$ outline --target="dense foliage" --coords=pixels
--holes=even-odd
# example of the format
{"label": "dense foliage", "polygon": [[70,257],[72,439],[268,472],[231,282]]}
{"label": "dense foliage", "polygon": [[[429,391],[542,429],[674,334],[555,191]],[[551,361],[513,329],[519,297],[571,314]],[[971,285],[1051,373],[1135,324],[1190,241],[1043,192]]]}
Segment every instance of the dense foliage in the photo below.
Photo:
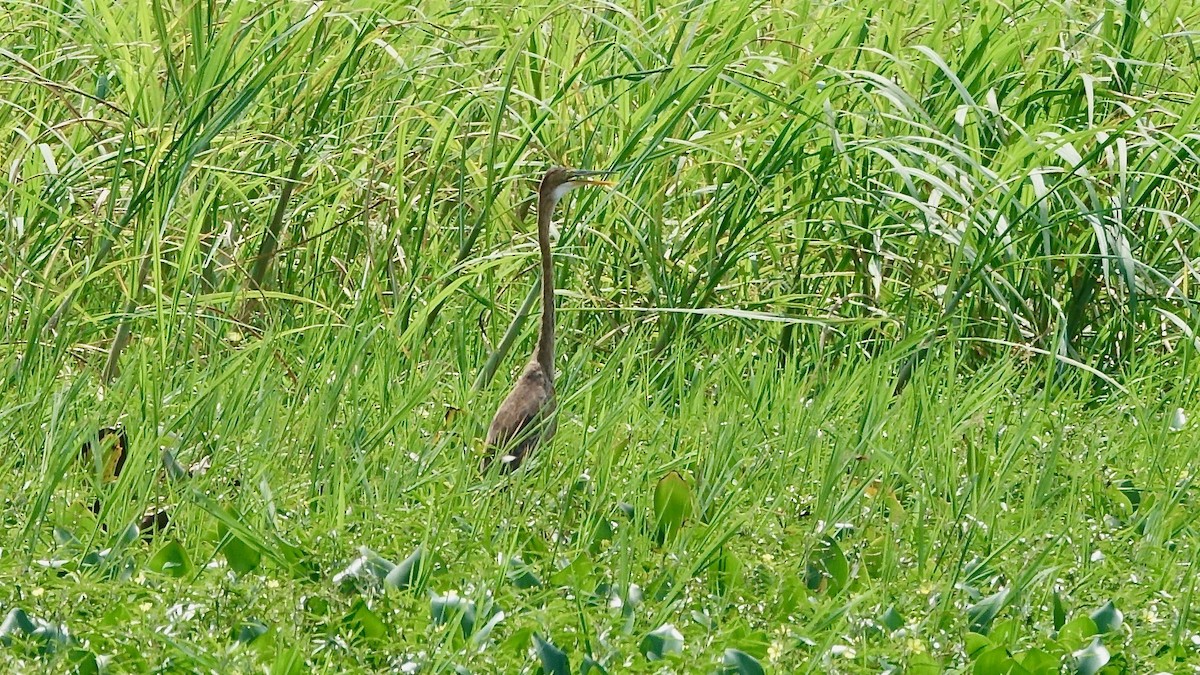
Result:
{"label": "dense foliage", "polygon": [[[712,672],[1059,672],[1177,671],[1200,659],[1193,596],[1196,365],[1200,79],[1200,7],[1188,2],[950,3],[825,2],[548,3],[58,2],[11,1],[0,5],[0,450],[0,661],[25,670],[370,670],[505,672]],[[515,479],[480,479],[477,440],[532,341],[537,297],[531,202],[536,178],[552,163],[618,170],[617,187],[568,199],[558,242],[560,415],[558,439]]]}

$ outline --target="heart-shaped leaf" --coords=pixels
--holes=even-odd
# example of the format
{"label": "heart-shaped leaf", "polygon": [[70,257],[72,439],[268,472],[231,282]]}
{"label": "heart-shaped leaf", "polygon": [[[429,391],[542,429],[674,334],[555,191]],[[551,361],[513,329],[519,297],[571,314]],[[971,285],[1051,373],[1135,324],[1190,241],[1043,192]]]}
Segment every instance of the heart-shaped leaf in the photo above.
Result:
{"label": "heart-shaped leaf", "polygon": [[1118,630],[1123,622],[1123,613],[1117,609],[1111,600],[1090,614],[1090,617],[1096,625],[1097,631],[1102,634]]}
{"label": "heart-shaped leaf", "polygon": [[381,639],[386,636],[387,632],[386,626],[382,621],[366,604],[364,600],[360,598],[354,604],[350,612],[344,617],[343,622],[353,633],[371,639]]}
{"label": "heart-shaped leaf", "polygon": [[987,636],[992,621],[1005,605],[1010,593],[1009,589],[1004,589],[979,601],[967,609],[969,621],[969,630]]}
{"label": "heart-shaped leaf", "polygon": [[506,576],[517,588],[524,589],[536,587],[541,585],[541,581],[533,572],[527,564],[522,561],[519,557],[514,557],[509,560],[506,572]]}
{"label": "heart-shaped leaf", "polygon": [[657,484],[654,495],[654,503],[656,534],[657,539],[660,543],[672,540],[678,533],[687,519],[691,517],[693,510],[693,501],[692,490],[684,477],[676,471],[672,471],[662,478]]}
{"label": "heart-shaped leaf", "polygon": [[565,653],[554,645],[540,637],[537,633],[532,633],[532,639],[536,652],[541,663],[543,673],[547,675],[571,675],[570,661]]}
{"label": "heart-shaped leaf", "polygon": [[1066,611],[1065,606],[1060,594],[1057,591],[1053,593],[1052,600],[1053,623],[1055,631],[1061,630],[1066,621]]}
{"label": "heart-shaped leaf", "polygon": [[725,649],[722,662],[726,673],[736,673],[739,675],[764,675],[764,670],[760,663],[752,656],[742,651],[733,648]]}
{"label": "heart-shaped leaf", "polygon": [[470,636],[474,629],[476,614],[474,604],[466,599],[454,594],[440,595],[434,592],[431,598],[431,618],[435,625],[442,625],[457,618],[464,637]]}
{"label": "heart-shaped leaf", "polygon": [[838,544],[832,537],[824,536],[814,549],[806,566],[805,581],[810,590],[835,594],[844,588],[849,578],[850,568],[848,560]]}
{"label": "heart-shaped leaf", "polygon": [[421,581],[424,566],[424,547],[418,546],[409,556],[387,574],[385,581],[385,585],[391,588],[403,590],[415,587]]}
{"label": "heart-shaped leaf", "polygon": [[261,562],[261,552],[243,541],[235,535],[231,534],[223,523],[218,522],[218,535],[223,543],[220,546],[220,551],[233,571],[240,576],[246,574],[257,568]]}
{"label": "heart-shaped leaf", "polygon": [[395,564],[387,560],[366,546],[359,546],[360,555],[351,562],[345,569],[334,575],[332,582],[341,588],[354,580],[367,580],[382,583],[391,572],[396,568]]}
{"label": "heart-shaped leaf", "polygon": [[148,562],[148,566],[152,571],[177,578],[185,576],[191,573],[193,569],[193,565],[185,549],[177,542],[172,541],[160,548]]}
{"label": "heart-shaped leaf", "polygon": [[644,637],[639,646],[641,652],[649,660],[653,661],[669,655],[681,654],[684,646],[683,636],[673,625],[668,623],[651,632]]}
{"label": "heart-shaped leaf", "polygon": [[1068,649],[1077,649],[1088,643],[1089,639],[1098,634],[1096,624],[1090,617],[1081,615],[1068,622],[1059,630],[1057,638],[1058,642]]}
{"label": "heart-shaped leaf", "polygon": [[1088,646],[1071,654],[1075,660],[1075,674],[1080,675],[1094,675],[1110,661],[1110,653],[1101,642],[1099,637],[1095,637]]}
{"label": "heart-shaped leaf", "polygon": [[267,633],[269,629],[266,625],[258,621],[252,620],[241,623],[234,631],[234,640],[239,643],[244,644],[250,644]]}
{"label": "heart-shaped leaf", "polygon": [[902,617],[896,610],[894,606],[891,606],[879,617],[878,622],[883,628],[889,632],[897,630],[903,626],[904,622]]}
{"label": "heart-shaped leaf", "polygon": [[33,633],[36,627],[34,621],[27,615],[25,611],[19,608],[13,608],[8,612],[3,623],[0,623],[0,643],[6,646],[11,644],[11,637],[20,637],[29,635]]}

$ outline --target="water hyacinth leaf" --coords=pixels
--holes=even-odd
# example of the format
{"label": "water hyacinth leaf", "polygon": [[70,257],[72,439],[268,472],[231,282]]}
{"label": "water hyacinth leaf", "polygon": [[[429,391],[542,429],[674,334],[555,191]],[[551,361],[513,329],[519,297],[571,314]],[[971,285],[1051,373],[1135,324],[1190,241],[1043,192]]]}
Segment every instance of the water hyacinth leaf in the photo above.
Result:
{"label": "water hyacinth leaf", "polygon": [[969,630],[984,635],[988,634],[992,621],[1005,605],[1009,595],[1009,589],[1004,589],[979,601],[967,609],[969,621]]}
{"label": "water hyacinth leaf", "polygon": [[814,549],[806,566],[805,581],[808,588],[814,591],[835,594],[844,588],[849,578],[850,568],[848,560],[838,544],[833,538],[825,535]]}
{"label": "water hyacinth leaf", "polygon": [[549,580],[552,585],[559,587],[565,586],[575,588],[590,587],[594,577],[594,566],[589,557],[581,554],[571,562],[549,576]]}
{"label": "water hyacinth leaf", "polygon": [[500,624],[506,617],[505,611],[496,611],[480,629],[473,634],[471,639],[473,644],[480,645],[486,641],[496,626]]}
{"label": "water hyacinth leaf", "polygon": [[725,593],[740,581],[743,569],[742,563],[733,551],[724,547],[719,555],[712,575],[719,593]]}
{"label": "water hyacinth leaf", "polygon": [[72,666],[72,672],[78,675],[99,675],[108,672],[107,665],[108,657],[98,656],[93,652],[87,649],[79,648],[71,648],[67,654],[67,658]]}
{"label": "water hyacinth leaf", "polygon": [[1059,660],[1047,652],[1037,648],[1033,648],[1016,656],[1015,658],[1025,670],[1031,673],[1055,673],[1059,672]]}
{"label": "water hyacinth leaf", "polygon": [[764,675],[764,670],[758,660],[745,652],[733,648],[729,648],[724,651],[722,662],[726,673],[736,673],[739,675]]}
{"label": "water hyacinth leaf", "polygon": [[295,574],[315,581],[320,578],[319,568],[305,549],[284,539],[277,532],[272,532],[272,538],[275,548],[279,553],[288,568]]}
{"label": "water hyacinth leaf", "polygon": [[267,633],[269,629],[266,625],[261,622],[254,620],[242,622],[235,630],[233,638],[237,642],[243,644],[250,644]]}
{"label": "water hyacinth leaf", "polygon": [[328,600],[318,595],[312,595],[304,598],[302,603],[305,611],[314,616],[322,617],[328,614],[330,606]]}
{"label": "water hyacinth leaf", "polygon": [[384,581],[386,586],[393,589],[404,590],[412,588],[418,584],[422,575],[424,566],[424,547],[418,546],[411,554],[387,574]]}
{"label": "water hyacinth leaf", "polygon": [[608,671],[598,662],[590,656],[584,656],[581,666],[580,675],[588,675],[593,672],[597,675],[608,675]]}
{"label": "water hyacinth leaf", "polygon": [[520,589],[527,589],[540,586],[542,582],[532,571],[528,565],[518,557],[514,557],[509,559],[506,572],[506,576],[513,585]]}
{"label": "water hyacinth leaf", "polygon": [[943,671],[941,664],[936,658],[926,653],[923,653],[915,655],[908,659],[907,667],[905,671],[905,675],[940,675]]}
{"label": "water hyacinth leaf", "polygon": [[1061,630],[1066,621],[1066,612],[1065,605],[1060,594],[1056,590],[1052,597],[1052,608],[1053,624],[1055,631]]}
{"label": "water hyacinth leaf", "polygon": [[668,623],[663,625],[646,635],[639,645],[639,649],[646,658],[651,661],[663,658],[670,655],[677,655],[682,653],[684,645],[683,635],[672,624]]}
{"label": "water hyacinth leaf", "polygon": [[607,518],[600,518],[594,529],[589,549],[592,554],[597,554],[607,546],[612,540],[615,533],[613,529],[612,524]]}
{"label": "water hyacinth leaf", "polygon": [[1006,649],[1002,647],[993,647],[982,652],[975,658],[972,670],[973,675],[1022,675],[1026,672],[1024,668],[1010,657]]}
{"label": "water hyacinth leaf", "polygon": [[113,548],[118,549],[128,546],[138,540],[141,530],[138,523],[134,522],[129,524],[120,534],[114,544]]}
{"label": "water hyacinth leaf", "polygon": [[1087,647],[1072,653],[1075,663],[1075,674],[1080,675],[1096,675],[1110,660],[1110,653],[1102,643],[1099,637],[1095,637]]}
{"label": "water hyacinth leaf", "polygon": [[457,618],[464,637],[469,637],[474,630],[475,618],[475,608],[473,603],[455,594],[440,595],[434,592],[431,598],[431,619],[435,625],[443,625]]}
{"label": "water hyacinth leaf", "polygon": [[8,612],[3,623],[0,623],[0,643],[6,646],[11,644],[11,638],[29,635],[33,633],[36,627],[33,621],[22,608],[13,608]]}
{"label": "water hyacinth leaf", "polygon": [[1114,484],[1117,488],[1128,500],[1135,511],[1139,508],[1141,501],[1141,490],[1136,487],[1132,480],[1127,478],[1117,480]]}
{"label": "water hyacinth leaf", "polygon": [[1122,624],[1123,620],[1123,613],[1117,609],[1111,600],[1090,614],[1090,617],[1095,624],[1098,634],[1104,634],[1118,630]]}
{"label": "water hyacinth leaf", "polygon": [[678,533],[687,519],[691,517],[693,509],[693,498],[691,488],[683,476],[676,471],[672,471],[658,481],[654,495],[655,529],[657,541],[661,543],[672,540]]}
{"label": "water hyacinth leaf", "polygon": [[243,541],[238,537],[230,533],[223,523],[218,522],[218,535],[222,543],[219,549],[232,570],[239,575],[247,574],[257,568],[261,563],[261,552]]}
{"label": "water hyacinth leaf", "polygon": [[903,619],[894,606],[890,606],[878,619],[878,623],[885,628],[888,632],[892,632],[898,629],[904,625]]}
{"label": "water hyacinth leaf", "polygon": [[1006,620],[994,622],[989,632],[988,636],[992,643],[999,646],[1011,647],[1016,644],[1020,638],[1025,632],[1025,626],[1022,621],[1015,618],[1010,618]]}
{"label": "water hyacinth leaf", "polygon": [[28,639],[40,644],[39,651],[44,654],[56,652],[59,648],[70,643],[71,639],[65,627],[31,617],[23,610],[19,608],[13,608],[6,616],[4,621],[0,625],[0,645],[7,646],[11,645],[14,639]]}
{"label": "water hyacinth leaf", "polygon": [[964,649],[969,658],[973,659],[985,651],[993,647],[992,642],[985,636],[975,632],[968,631],[965,636],[964,641]]}
{"label": "water hyacinth leaf", "polygon": [[173,451],[169,448],[163,448],[161,455],[161,459],[165,475],[171,480],[181,480],[189,475],[188,470],[179,463]]}
{"label": "water hyacinth leaf", "polygon": [[1090,617],[1081,615],[1066,623],[1058,633],[1057,641],[1069,649],[1077,649],[1088,643],[1089,639],[1098,634],[1097,626]]}
{"label": "water hyacinth leaf", "polygon": [[387,632],[386,626],[378,616],[367,606],[365,601],[360,598],[353,604],[351,611],[343,618],[343,624],[353,633],[371,639],[381,639],[386,636]]}
{"label": "water hyacinth leaf", "polygon": [[53,538],[56,544],[60,546],[76,546],[80,544],[79,540],[68,530],[61,527],[55,526],[53,529]]}
{"label": "water hyacinth leaf", "polygon": [[383,582],[390,573],[396,568],[395,564],[387,560],[366,546],[359,546],[360,555],[356,558],[344,569],[332,578],[335,585],[341,586],[353,579],[368,579],[372,581]]}
{"label": "water hyacinth leaf", "polygon": [[542,672],[548,675],[570,675],[571,671],[569,660],[566,653],[534,632],[532,636],[532,641],[539,660],[541,664]]}
{"label": "water hyacinth leaf", "polygon": [[172,541],[160,548],[148,561],[148,566],[152,571],[177,578],[185,576],[191,573],[193,569],[192,563],[185,549],[178,542]]}

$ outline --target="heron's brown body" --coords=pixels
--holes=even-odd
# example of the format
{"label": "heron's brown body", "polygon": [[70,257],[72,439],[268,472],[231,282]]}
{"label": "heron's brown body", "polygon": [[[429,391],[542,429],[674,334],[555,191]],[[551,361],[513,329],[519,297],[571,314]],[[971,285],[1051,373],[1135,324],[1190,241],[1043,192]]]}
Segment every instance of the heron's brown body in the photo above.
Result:
{"label": "heron's brown body", "polygon": [[499,461],[501,470],[506,472],[516,470],[536,447],[552,438],[557,427],[553,414],[556,408],[554,379],[555,313],[553,266],[550,239],[550,227],[554,208],[565,193],[581,185],[608,185],[608,181],[590,180],[583,177],[594,173],[555,167],[547,172],[539,187],[537,214],[542,283],[542,315],[535,353],[498,409],[491,423],[486,438],[487,452],[480,467],[485,472],[494,461]]}

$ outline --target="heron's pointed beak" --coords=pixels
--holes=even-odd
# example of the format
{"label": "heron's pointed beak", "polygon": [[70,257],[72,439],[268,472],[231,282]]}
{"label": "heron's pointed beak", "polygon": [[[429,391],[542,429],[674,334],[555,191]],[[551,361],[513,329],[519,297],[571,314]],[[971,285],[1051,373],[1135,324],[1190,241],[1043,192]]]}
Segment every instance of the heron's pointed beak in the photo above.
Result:
{"label": "heron's pointed beak", "polygon": [[614,181],[596,178],[592,176],[598,176],[611,175],[614,171],[606,170],[576,170],[571,172],[572,181],[581,184],[599,186],[611,186],[616,185]]}

